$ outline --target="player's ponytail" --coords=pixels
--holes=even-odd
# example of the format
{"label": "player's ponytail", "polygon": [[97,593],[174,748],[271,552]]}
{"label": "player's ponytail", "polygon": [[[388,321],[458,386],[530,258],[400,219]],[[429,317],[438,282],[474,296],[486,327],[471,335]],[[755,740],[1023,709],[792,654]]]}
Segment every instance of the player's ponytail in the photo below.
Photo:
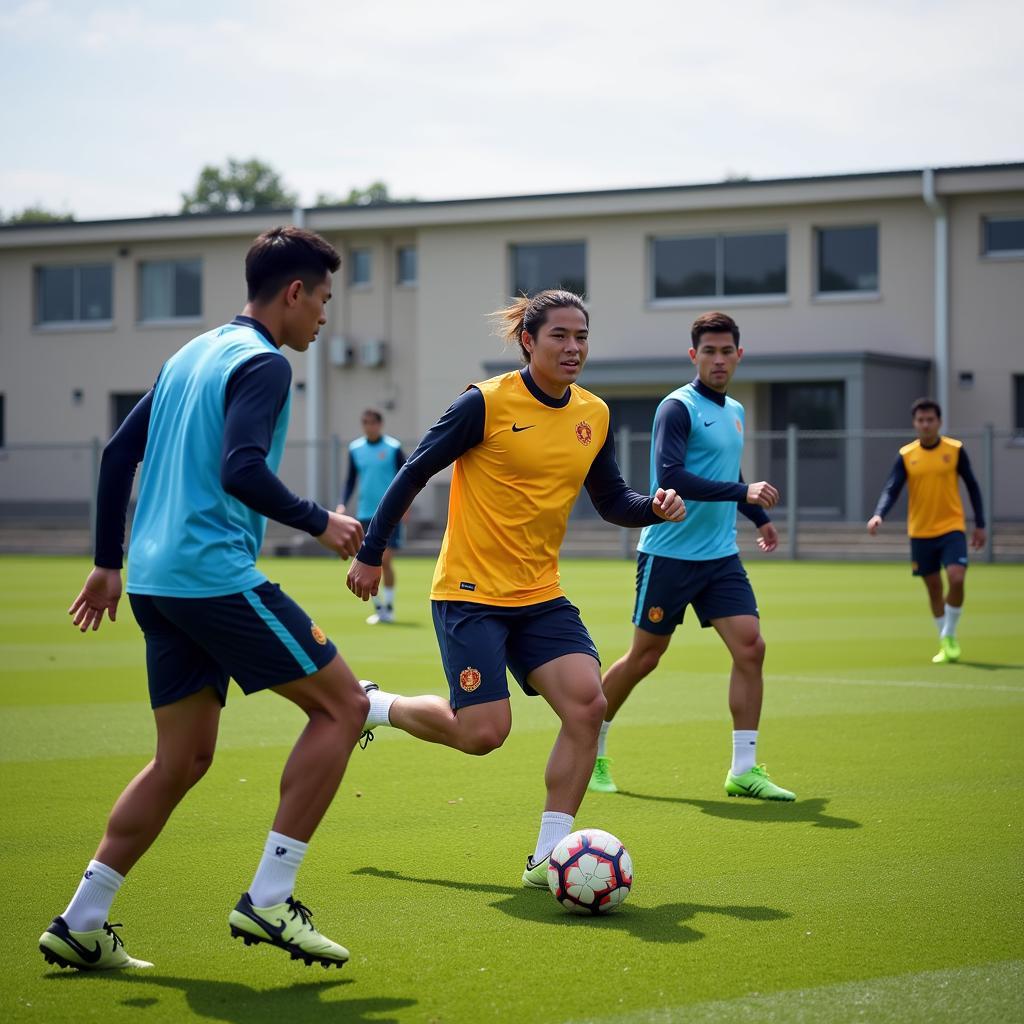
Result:
{"label": "player's ponytail", "polygon": [[496,334],[509,345],[518,345],[524,363],[529,363],[531,354],[522,346],[522,331],[526,332],[535,338],[546,320],[549,311],[556,308],[574,307],[584,314],[589,327],[589,312],[579,295],[563,289],[549,289],[538,293],[531,297],[522,295],[513,300],[510,305],[488,314]]}

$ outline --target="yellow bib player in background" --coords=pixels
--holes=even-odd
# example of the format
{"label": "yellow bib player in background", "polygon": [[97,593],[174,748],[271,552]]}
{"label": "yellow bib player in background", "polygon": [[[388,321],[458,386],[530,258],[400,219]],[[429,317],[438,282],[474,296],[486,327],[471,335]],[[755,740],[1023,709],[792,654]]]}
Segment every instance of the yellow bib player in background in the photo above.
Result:
{"label": "yellow bib player in background", "polygon": [[[904,485],[908,485],[908,533],[911,544],[912,572],[924,580],[934,620],[940,635],[940,650],[931,660],[935,663],[956,662],[962,654],[956,633],[964,599],[964,583],[968,560],[965,520],[958,479],[963,479],[973,506],[975,525],[970,545],[975,551],[984,547],[986,536],[981,493],[962,442],[941,435],[941,409],[933,399],[921,398],[912,405],[912,420],[917,439],[901,448],[873,515],[867,523],[868,532],[874,535],[897,499]],[[948,588],[944,598],[941,571],[945,566]]]}
{"label": "yellow bib player in background", "polygon": [[554,846],[570,832],[590,776],[605,708],[597,650],[576,609],[563,594],[559,581],[558,556],[572,506],[584,486],[602,518],[627,528],[683,519],[685,507],[674,491],[659,489],[652,498],[627,488],[616,463],[606,404],[576,384],[589,350],[589,314],[578,295],[554,289],[519,299],[493,315],[509,343],[518,344],[525,367],[468,387],[424,437],[383,497],[347,579],[350,590],[365,601],[378,590],[385,541],[431,476],[454,462],[447,528],[431,589],[433,619],[450,694],[449,701],[434,695],[409,697],[373,691],[366,728],[390,725],[423,739],[481,756],[502,745],[512,726],[507,670],[528,696],[542,695],[562,721],[545,773],[547,796],[537,841],[522,878],[525,885],[547,889],[547,861]]}

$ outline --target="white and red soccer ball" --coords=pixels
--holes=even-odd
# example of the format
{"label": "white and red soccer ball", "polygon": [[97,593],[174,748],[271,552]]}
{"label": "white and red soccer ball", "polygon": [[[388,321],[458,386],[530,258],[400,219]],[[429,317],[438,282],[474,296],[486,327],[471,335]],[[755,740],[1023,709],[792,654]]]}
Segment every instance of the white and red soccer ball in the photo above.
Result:
{"label": "white and red soccer ball", "polygon": [[579,913],[602,914],[611,911],[625,900],[633,883],[633,870],[631,858],[621,841],[606,831],[595,829],[584,829],[572,833],[556,845],[550,856],[548,871],[548,885],[556,900],[571,911]]}

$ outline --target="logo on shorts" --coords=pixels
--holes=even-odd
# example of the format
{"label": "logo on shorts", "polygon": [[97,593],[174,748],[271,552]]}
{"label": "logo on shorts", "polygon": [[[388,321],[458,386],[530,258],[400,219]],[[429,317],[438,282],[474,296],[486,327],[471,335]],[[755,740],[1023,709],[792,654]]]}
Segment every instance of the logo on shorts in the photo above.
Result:
{"label": "logo on shorts", "polygon": [[311,622],[310,626],[311,630],[311,634],[316,643],[322,646],[327,644],[327,637],[323,630],[317,625]]}
{"label": "logo on shorts", "polygon": [[662,621],[664,617],[664,612],[662,608],[657,606],[652,606],[648,612],[648,618],[653,623],[658,623]]}
{"label": "logo on shorts", "polygon": [[580,443],[586,446],[590,444],[592,439],[592,429],[586,421],[582,421],[575,426],[577,437]]}
{"label": "logo on shorts", "polygon": [[918,562],[914,561],[911,562],[912,571],[917,571],[919,567],[919,566]]}
{"label": "logo on shorts", "polygon": [[459,682],[461,689],[468,693],[471,693],[478,689],[482,680],[481,673],[475,668],[471,667],[467,667],[460,672]]}

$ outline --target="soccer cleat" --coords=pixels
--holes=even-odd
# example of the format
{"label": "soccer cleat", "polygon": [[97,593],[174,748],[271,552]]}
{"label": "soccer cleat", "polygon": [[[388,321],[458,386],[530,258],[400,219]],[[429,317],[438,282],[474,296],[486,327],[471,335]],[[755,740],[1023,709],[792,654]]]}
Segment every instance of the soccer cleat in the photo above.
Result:
{"label": "soccer cleat", "polygon": [[393,610],[382,607],[366,618],[366,623],[371,625],[382,624],[389,624],[395,622]]}
{"label": "soccer cleat", "polygon": [[548,889],[548,869],[550,857],[546,857],[534,864],[532,856],[528,856],[526,864],[526,868],[522,876],[524,886]]}
{"label": "soccer cleat", "polygon": [[292,897],[277,905],[265,908],[254,908],[248,893],[243,893],[228,919],[232,938],[242,938],[246,946],[256,943],[268,943],[289,952],[293,960],[301,960],[309,967],[315,962],[326,968],[333,966],[341,968],[349,958],[348,950],[319,933],[312,924],[310,910]]}
{"label": "soccer cleat", "polygon": [[153,963],[135,959],[128,955],[120,937],[114,930],[122,925],[105,922],[102,928],[89,931],[72,931],[62,917],[58,915],[40,937],[39,948],[47,962],[65,968],[71,967],[80,970],[102,970],[128,968],[151,968]]}
{"label": "soccer cleat", "polygon": [[[373,730],[365,727],[358,741],[361,749],[365,749],[374,737]],[[368,696],[370,692],[379,690],[379,686],[371,681],[365,680],[360,680],[360,684]]]}
{"label": "soccer cleat", "polygon": [[951,663],[958,661],[961,655],[961,648],[955,637],[949,636],[945,636],[940,638],[940,651],[931,659],[934,664]]}
{"label": "soccer cleat", "polygon": [[587,789],[591,791],[615,793],[618,789],[611,776],[610,769],[612,758],[604,756],[597,756]]}
{"label": "soccer cleat", "polygon": [[729,771],[725,784],[726,793],[730,798],[735,796],[780,801],[792,801],[796,799],[795,794],[778,786],[770,780],[764,764],[754,766],[746,772],[736,775]]}

